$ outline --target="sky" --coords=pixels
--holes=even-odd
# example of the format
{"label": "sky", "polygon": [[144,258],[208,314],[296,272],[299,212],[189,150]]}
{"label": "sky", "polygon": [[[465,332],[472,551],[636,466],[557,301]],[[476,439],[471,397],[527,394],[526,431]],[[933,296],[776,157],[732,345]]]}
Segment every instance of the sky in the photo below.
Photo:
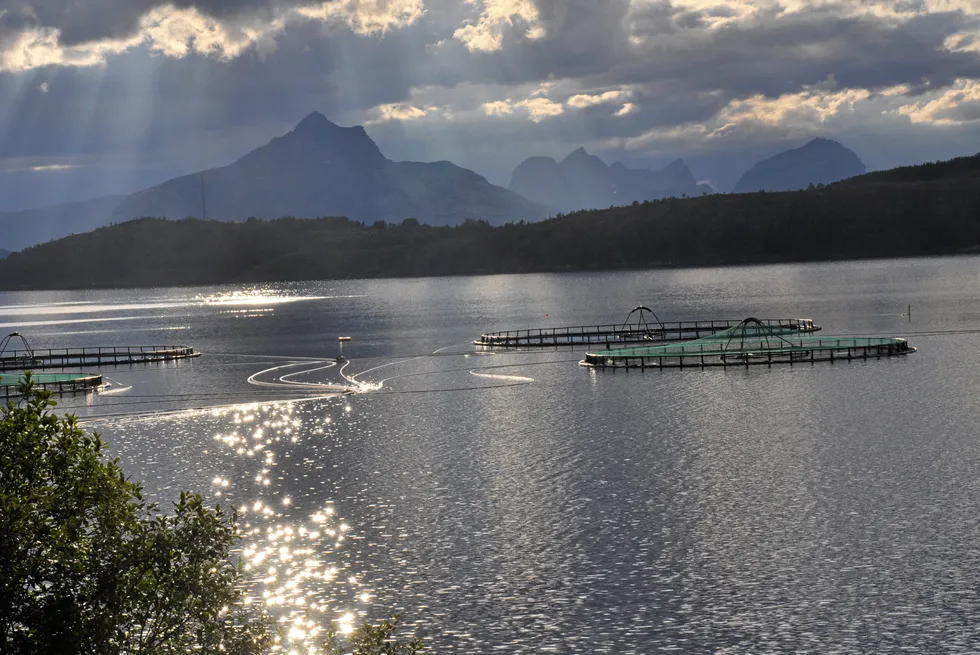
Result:
{"label": "sky", "polygon": [[392,0],[0,0],[0,209],[14,209],[137,190],[176,175],[228,163],[286,131],[314,110],[342,125],[362,124],[391,160],[451,160],[505,186],[516,164],[532,154],[561,158],[581,146],[611,162],[656,168],[683,157],[697,177],[726,192],[753,162],[818,136],[840,140],[874,170],[980,152],[980,0]]}

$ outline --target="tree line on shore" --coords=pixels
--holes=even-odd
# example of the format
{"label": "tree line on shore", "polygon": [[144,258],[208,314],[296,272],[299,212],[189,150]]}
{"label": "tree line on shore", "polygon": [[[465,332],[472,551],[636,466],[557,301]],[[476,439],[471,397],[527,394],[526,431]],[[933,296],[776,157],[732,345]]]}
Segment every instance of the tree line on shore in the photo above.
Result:
{"label": "tree line on shore", "polygon": [[256,220],[234,223],[188,219],[177,221],[143,218],[29,248],[0,261],[0,288],[11,289],[188,285],[238,282],[632,269],[674,266],[728,265],[980,252],[980,156],[863,175],[836,184],[792,192],[711,195],[697,198],[656,200],[601,210],[581,211],[535,223],[513,223],[496,227],[472,218],[455,227],[431,227],[409,218],[397,224],[363,223],[341,218]]}

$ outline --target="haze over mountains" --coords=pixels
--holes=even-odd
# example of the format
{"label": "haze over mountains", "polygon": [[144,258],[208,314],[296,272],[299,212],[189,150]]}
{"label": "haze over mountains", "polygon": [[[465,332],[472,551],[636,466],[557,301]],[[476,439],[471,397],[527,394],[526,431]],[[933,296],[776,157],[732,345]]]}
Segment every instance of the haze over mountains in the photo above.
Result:
{"label": "haze over mountains", "polygon": [[610,166],[597,156],[589,154],[584,148],[578,148],[559,163],[549,157],[531,157],[523,161],[514,171],[508,188],[531,200],[565,212],[629,204],[635,201],[653,200],[668,197],[696,196],[715,192],[709,185],[699,185],[683,160],[678,159],[659,171],[644,169],[630,169],[617,162]]}
{"label": "haze over mountains", "polygon": [[[680,158],[659,171],[627,168],[621,163],[608,164],[580,147],[559,162],[549,157],[529,157],[514,170],[508,189],[491,184],[479,174],[446,161],[430,163],[389,161],[362,127],[340,127],[315,111],[290,131],[228,165],[179,177],[126,196],[110,196],[46,208],[0,213],[0,248],[15,250],[109,224],[147,216],[173,218],[204,215],[217,220],[240,221],[253,216],[261,218],[343,216],[362,222],[399,222],[410,216],[430,225],[456,225],[471,217],[494,224],[539,220],[559,212],[624,205],[668,197],[699,196],[716,192],[708,184],[699,184],[689,168]],[[760,162],[744,175],[735,191],[800,189],[862,173],[865,167],[855,153],[832,141],[817,138],[806,145]]]}
{"label": "haze over mountains", "polygon": [[10,212],[0,212],[0,249],[17,250],[39,243],[63,237],[73,233],[87,232],[107,224],[112,213],[125,196],[107,196],[87,201],[75,202],[49,207]]}

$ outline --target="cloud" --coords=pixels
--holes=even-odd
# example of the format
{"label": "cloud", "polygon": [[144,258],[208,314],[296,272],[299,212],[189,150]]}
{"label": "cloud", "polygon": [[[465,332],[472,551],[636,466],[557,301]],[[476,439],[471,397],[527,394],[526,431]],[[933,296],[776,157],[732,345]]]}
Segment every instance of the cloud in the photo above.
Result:
{"label": "cloud", "polygon": [[316,4],[295,0],[280,2],[260,0],[226,3],[209,0],[179,0],[175,3],[155,0],[94,0],[69,11],[60,0],[42,0],[29,6],[20,0],[12,0],[20,8],[0,10],[0,72],[20,72],[57,65],[83,67],[103,65],[109,57],[144,46],[166,57],[182,58],[194,53],[229,61],[253,50],[264,56],[277,47],[277,40],[290,24],[305,21],[344,25],[357,34],[375,35],[414,24],[424,15],[424,0],[330,0]]}
{"label": "cloud", "polygon": [[418,107],[409,103],[392,103],[390,104],[382,104],[377,109],[381,121],[404,121],[417,120],[439,111],[438,107],[432,106]]}
{"label": "cloud", "polygon": [[[817,135],[853,139],[874,152],[899,152],[898,144],[963,146],[965,133],[980,136],[978,85],[980,81],[980,4],[973,0],[428,0],[0,0],[0,150],[7,158],[39,158],[40,163],[82,160],[93,177],[106,156],[146,162],[158,175],[225,163],[284,131],[315,108],[342,124],[365,123],[385,141],[383,147],[408,158],[460,159],[500,181],[525,155],[563,155],[579,146],[645,161],[710,152],[732,161],[748,152],[770,154],[778,147]],[[119,167],[103,173],[118,180]]]}
{"label": "cloud", "polygon": [[613,115],[619,117],[627,116],[634,111],[636,107],[633,103],[627,102]]}
{"label": "cloud", "polygon": [[976,80],[958,80],[953,87],[938,94],[931,99],[903,105],[897,109],[897,113],[907,117],[914,123],[922,123],[940,126],[950,126],[976,122],[980,121],[980,84]]}
{"label": "cloud", "polygon": [[7,31],[0,29],[0,72],[24,72],[54,65],[88,67],[103,63],[107,56],[123,52],[139,43],[133,40],[125,41],[108,40],[86,45],[67,47],[60,45],[58,31],[51,28],[30,28],[19,32]]}
{"label": "cloud", "polygon": [[28,172],[48,172],[69,170],[79,168],[79,166],[75,164],[47,164],[45,165],[39,165],[17,168],[9,168],[5,171],[9,173]]}
{"label": "cloud", "polygon": [[509,99],[487,102],[482,105],[483,112],[488,116],[504,117],[514,114],[516,110],[521,110],[532,122],[538,123],[552,117],[561,116],[564,112],[564,106],[545,97],[530,97],[515,103]]}
{"label": "cloud", "polygon": [[529,116],[531,121],[535,122],[539,122],[549,118],[561,115],[564,111],[563,105],[542,97],[527,99],[517,104],[517,106],[523,108]]}
{"label": "cloud", "polygon": [[514,109],[514,105],[508,100],[500,100],[483,103],[482,107],[486,115],[491,116],[501,116],[513,114]]}
{"label": "cloud", "polygon": [[629,91],[613,90],[602,93],[593,95],[585,94],[577,94],[571,97],[567,100],[567,104],[571,107],[580,109],[613,102],[629,95]]}
{"label": "cloud", "polygon": [[539,21],[540,16],[536,4],[531,0],[464,0],[468,4],[481,6],[482,10],[478,18],[456,29],[453,34],[453,38],[459,41],[470,51],[494,52],[501,49],[505,32],[509,29],[516,28],[520,30],[525,38],[535,40],[543,37],[545,32]]}
{"label": "cloud", "polygon": [[418,21],[424,13],[424,0],[333,0],[310,6],[299,7],[296,12],[301,16],[326,22],[339,20],[346,23],[356,32],[362,34],[375,34],[410,25]]}
{"label": "cloud", "polygon": [[812,125],[824,122],[839,115],[843,111],[853,111],[856,104],[871,97],[871,92],[861,89],[852,89],[838,92],[809,89],[800,93],[783,95],[777,98],[768,98],[758,95],[742,100],[733,100],[719,115],[719,119],[726,124],[737,124],[751,121],[771,125],[782,125],[802,123]]}
{"label": "cloud", "polygon": [[818,85],[797,93],[768,98],[762,95],[732,100],[706,121],[681,123],[653,128],[641,134],[620,140],[619,144],[628,149],[636,150],[651,147],[662,147],[666,144],[684,144],[684,148],[716,148],[725,143],[744,143],[754,138],[804,138],[808,135],[824,134],[833,122],[839,123],[856,114],[862,103],[870,104],[873,98],[879,103],[888,97],[884,95],[873,96],[868,90],[836,90],[822,88]]}
{"label": "cloud", "polygon": [[244,19],[237,21],[222,22],[194,8],[178,9],[169,6],[152,10],[140,20],[140,35],[151,50],[172,58],[181,58],[193,53],[228,60],[239,56],[249,48],[259,45],[261,52],[267,53],[276,48],[274,37],[285,28],[285,17],[279,17],[271,21]]}

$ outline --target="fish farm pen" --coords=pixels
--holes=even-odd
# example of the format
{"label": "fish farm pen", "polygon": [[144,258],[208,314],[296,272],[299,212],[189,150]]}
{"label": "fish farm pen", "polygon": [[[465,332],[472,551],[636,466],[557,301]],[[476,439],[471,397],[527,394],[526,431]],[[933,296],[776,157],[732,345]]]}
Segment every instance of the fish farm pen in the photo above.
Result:
{"label": "fish farm pen", "polygon": [[865,337],[831,337],[803,334],[778,333],[758,319],[749,318],[733,327],[710,336],[682,343],[640,347],[611,349],[587,354],[581,365],[597,368],[696,368],[808,363],[875,358],[910,354],[916,350],[903,338]]}
{"label": "fish farm pen", "polygon": [[[650,309],[641,306],[632,310],[625,321],[619,324],[528,329],[485,333],[472,343],[480,346],[504,348],[604,345],[608,347],[621,344],[679,341],[686,341],[712,335],[740,324],[741,319],[725,320],[660,321]],[[761,323],[775,333],[809,333],[821,330],[811,319],[801,318],[761,319]],[[647,320],[648,313],[653,320]]]}
{"label": "fish farm pen", "polygon": [[[0,346],[0,371],[31,370],[54,368],[69,368],[91,366],[107,366],[167,361],[197,357],[201,354],[196,352],[193,347],[183,346],[110,346],[100,347],[48,349],[37,349],[27,348],[16,350],[7,350]],[[7,336],[0,344],[2,346],[11,337]]]}
{"label": "fish farm pen", "polygon": [[[42,389],[58,394],[76,393],[100,390],[104,383],[103,376],[98,374],[76,373],[37,373],[32,375],[32,381],[35,389]],[[17,372],[6,374],[0,374],[0,398],[9,398],[19,396],[20,392],[19,388],[23,378],[23,373]]]}

